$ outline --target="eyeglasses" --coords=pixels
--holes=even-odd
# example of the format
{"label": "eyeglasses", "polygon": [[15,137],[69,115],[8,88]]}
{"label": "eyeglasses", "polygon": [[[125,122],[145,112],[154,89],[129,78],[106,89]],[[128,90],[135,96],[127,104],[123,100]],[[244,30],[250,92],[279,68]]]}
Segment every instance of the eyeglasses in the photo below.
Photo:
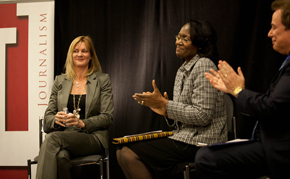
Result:
{"label": "eyeglasses", "polygon": [[186,37],[182,37],[177,35],[175,36],[176,40],[177,41],[181,40],[184,44],[191,42],[192,41],[188,38]]}

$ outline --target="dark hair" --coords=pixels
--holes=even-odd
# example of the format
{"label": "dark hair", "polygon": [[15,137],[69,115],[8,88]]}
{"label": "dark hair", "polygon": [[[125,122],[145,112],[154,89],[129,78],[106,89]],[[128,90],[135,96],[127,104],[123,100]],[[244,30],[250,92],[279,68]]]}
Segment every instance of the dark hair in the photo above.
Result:
{"label": "dark hair", "polygon": [[203,21],[194,20],[190,20],[188,23],[190,26],[190,37],[193,45],[197,46],[199,50],[197,54],[201,57],[205,57],[210,59],[215,63],[219,62],[218,61],[219,56],[216,44],[217,40],[217,36],[216,32],[213,27],[209,22]]}
{"label": "dark hair", "polygon": [[271,7],[273,11],[275,11],[279,9],[281,9],[282,12],[281,17],[282,24],[285,26],[285,30],[286,30],[290,29],[290,1],[288,0],[277,0],[273,2],[272,1]]}

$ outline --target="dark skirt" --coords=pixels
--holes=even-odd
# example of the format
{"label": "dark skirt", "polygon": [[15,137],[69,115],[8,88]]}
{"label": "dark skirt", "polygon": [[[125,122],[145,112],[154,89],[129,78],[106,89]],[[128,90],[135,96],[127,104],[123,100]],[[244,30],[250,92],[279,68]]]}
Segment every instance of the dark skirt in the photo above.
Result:
{"label": "dark skirt", "polygon": [[182,142],[176,141],[169,138],[159,138],[157,139],[147,140],[136,142],[128,143],[119,147],[126,146],[129,148],[140,157],[145,164],[159,175],[165,175],[176,174],[183,171],[185,165],[189,162],[194,162],[196,153],[199,148],[194,145],[187,144]]}

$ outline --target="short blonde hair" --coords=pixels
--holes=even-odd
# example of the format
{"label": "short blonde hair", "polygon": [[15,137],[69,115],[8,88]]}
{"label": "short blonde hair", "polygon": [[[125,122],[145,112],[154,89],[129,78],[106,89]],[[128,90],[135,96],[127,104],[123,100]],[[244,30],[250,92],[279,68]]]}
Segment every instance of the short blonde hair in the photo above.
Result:
{"label": "short blonde hair", "polygon": [[76,38],[71,42],[71,43],[68,51],[65,66],[65,73],[69,79],[74,79],[76,75],[74,67],[73,58],[73,54],[75,46],[80,42],[84,42],[89,52],[91,57],[91,61],[89,63],[88,71],[86,75],[87,76],[91,75],[94,71],[102,72],[102,69],[97,56],[95,50],[92,40],[89,36],[80,36]]}

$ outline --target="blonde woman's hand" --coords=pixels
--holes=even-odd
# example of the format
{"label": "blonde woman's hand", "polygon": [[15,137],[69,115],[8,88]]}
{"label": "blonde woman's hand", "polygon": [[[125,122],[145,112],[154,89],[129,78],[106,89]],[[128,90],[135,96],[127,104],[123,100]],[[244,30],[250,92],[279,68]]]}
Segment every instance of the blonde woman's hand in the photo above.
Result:
{"label": "blonde woman's hand", "polygon": [[64,123],[66,122],[67,114],[65,112],[62,111],[58,112],[55,116],[55,124],[65,127]]}
{"label": "blonde woman's hand", "polygon": [[73,125],[79,128],[83,128],[85,127],[85,123],[77,117],[76,116],[75,114],[69,113],[67,117],[66,124],[67,126],[71,126]]}

